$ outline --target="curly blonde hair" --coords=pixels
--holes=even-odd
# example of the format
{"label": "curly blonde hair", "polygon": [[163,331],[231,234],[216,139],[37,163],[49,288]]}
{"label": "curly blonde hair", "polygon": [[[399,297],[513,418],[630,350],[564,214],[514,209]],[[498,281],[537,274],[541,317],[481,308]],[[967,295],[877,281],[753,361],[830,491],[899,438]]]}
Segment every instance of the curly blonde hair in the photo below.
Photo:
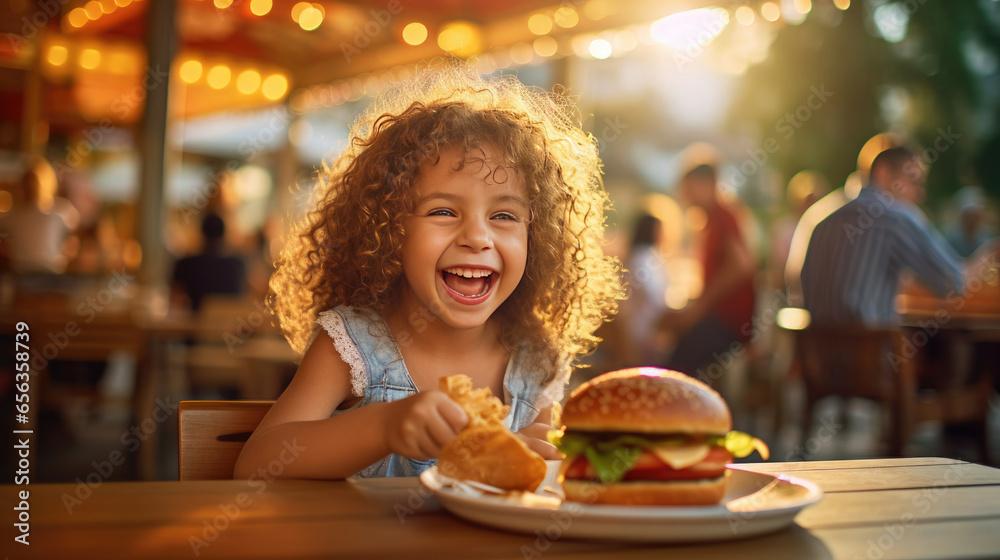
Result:
{"label": "curly blonde hair", "polygon": [[464,66],[454,65],[426,71],[417,79],[398,86],[377,99],[353,125],[348,147],[329,167],[325,163],[312,197],[314,209],[293,225],[271,281],[268,303],[293,349],[302,355],[313,336],[318,312],[340,305],[383,310],[395,300],[402,279],[401,248],[405,234],[404,219],[415,207],[414,182],[424,163],[434,162],[444,149],[459,148],[465,155],[491,145],[501,154],[505,165],[514,168],[522,178],[531,207],[526,268],[521,282],[493,316],[500,319],[502,341],[510,348],[528,340],[560,369],[598,344],[594,331],[614,314],[623,295],[620,262],[603,254],[605,211],[611,206],[602,185],[596,141],[574,124],[574,107],[563,95],[527,88],[510,75],[486,80]]}

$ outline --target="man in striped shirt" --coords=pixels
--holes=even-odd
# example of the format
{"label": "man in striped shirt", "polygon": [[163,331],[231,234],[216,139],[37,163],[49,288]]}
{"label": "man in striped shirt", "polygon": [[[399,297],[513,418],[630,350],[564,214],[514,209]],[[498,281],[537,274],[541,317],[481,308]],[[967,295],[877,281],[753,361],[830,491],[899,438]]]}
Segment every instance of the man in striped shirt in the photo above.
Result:
{"label": "man in striped shirt", "polygon": [[830,215],[817,226],[809,243],[801,275],[806,308],[811,312],[813,325],[861,324],[868,327],[890,326],[898,322],[894,304],[902,273],[908,269],[927,287],[942,297],[964,292],[964,278],[961,261],[916,205],[924,196],[925,165],[910,151],[902,146],[881,152],[872,163],[870,184],[853,200]]}

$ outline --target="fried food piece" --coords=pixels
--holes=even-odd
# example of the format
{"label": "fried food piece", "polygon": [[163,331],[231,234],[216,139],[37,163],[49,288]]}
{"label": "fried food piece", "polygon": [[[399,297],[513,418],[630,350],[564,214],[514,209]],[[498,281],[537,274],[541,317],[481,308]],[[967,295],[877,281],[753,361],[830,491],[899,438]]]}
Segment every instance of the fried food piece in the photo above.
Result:
{"label": "fried food piece", "polygon": [[545,478],[546,464],[542,457],[527,447],[523,441],[505,427],[503,421],[509,409],[486,388],[473,390],[471,379],[463,375],[440,378],[440,389],[462,407],[469,417],[469,423],[450,444],[443,449],[438,464],[441,473],[452,478],[477,481],[506,490],[534,491]]}
{"label": "fried food piece", "polygon": [[469,418],[469,423],[467,427],[473,427],[495,425],[503,426],[504,419],[509,412],[509,406],[503,405],[501,401],[493,395],[488,388],[472,389],[472,379],[465,375],[454,375],[440,378],[439,383],[440,390],[445,393],[454,401],[461,406]]}

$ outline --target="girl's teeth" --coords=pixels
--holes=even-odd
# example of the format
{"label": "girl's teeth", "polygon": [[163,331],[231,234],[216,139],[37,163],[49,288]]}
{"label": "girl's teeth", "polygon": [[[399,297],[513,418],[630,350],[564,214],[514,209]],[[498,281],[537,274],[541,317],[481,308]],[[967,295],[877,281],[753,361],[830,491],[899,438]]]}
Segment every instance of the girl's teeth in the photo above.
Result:
{"label": "girl's teeth", "polygon": [[485,270],[479,270],[459,268],[451,268],[449,269],[445,269],[445,272],[465,277],[466,278],[477,278],[489,276],[492,272]]}

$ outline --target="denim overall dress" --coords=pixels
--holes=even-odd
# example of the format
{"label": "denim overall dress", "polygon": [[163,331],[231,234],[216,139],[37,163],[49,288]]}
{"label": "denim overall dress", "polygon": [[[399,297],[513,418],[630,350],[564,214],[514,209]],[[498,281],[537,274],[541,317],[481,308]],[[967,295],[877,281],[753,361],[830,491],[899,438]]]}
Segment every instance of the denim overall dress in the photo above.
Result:
{"label": "denim overall dress", "polygon": [[[333,340],[337,350],[351,369],[351,379],[354,396],[362,396],[361,400],[350,408],[334,411],[333,417],[370,404],[395,401],[414,395],[418,391],[404,363],[400,352],[387,326],[377,312],[369,309],[339,306],[319,314],[317,321]],[[533,360],[531,354],[523,344],[514,350],[504,375],[504,404],[511,406],[504,425],[515,432],[532,423],[538,414],[541,401],[550,401],[543,395],[545,388],[540,385],[541,372],[537,372],[537,360]],[[420,461],[392,454],[356,473],[354,477],[383,477],[416,476],[429,467],[436,464],[436,460]]]}

